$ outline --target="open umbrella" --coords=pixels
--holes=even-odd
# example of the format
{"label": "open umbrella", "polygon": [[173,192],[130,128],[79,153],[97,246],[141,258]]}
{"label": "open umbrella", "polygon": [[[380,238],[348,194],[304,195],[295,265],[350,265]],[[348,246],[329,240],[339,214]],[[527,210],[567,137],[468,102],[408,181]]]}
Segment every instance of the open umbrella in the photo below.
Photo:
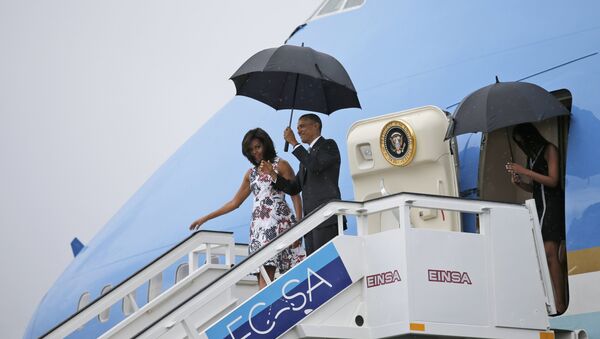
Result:
{"label": "open umbrella", "polygon": [[457,108],[450,123],[446,135],[446,139],[462,134],[472,132],[490,132],[502,128],[528,122],[535,122],[562,115],[569,115],[569,111],[551,94],[541,87],[534,84],[523,82],[499,82],[496,77],[496,83],[477,90],[463,99]]}
{"label": "open umbrella", "polygon": [[[330,114],[339,109],[355,107],[361,107],[354,87],[346,71],[339,61],[329,55],[304,46],[284,45],[277,48],[266,49],[257,53],[248,59],[230,78],[236,86],[236,94],[253,98],[266,104],[277,110],[291,109],[290,120],[290,127],[294,109],[299,109]],[[288,150],[287,142],[284,151]]]}
{"label": "open umbrella", "polygon": [[[446,139],[462,134],[472,132],[483,132],[488,133],[495,130],[527,122],[535,122],[563,115],[569,115],[569,111],[551,94],[540,86],[525,82],[500,82],[496,76],[496,83],[479,89],[465,97],[458,106],[450,122],[446,135]],[[505,130],[511,159],[513,159],[513,154],[509,136],[508,129]]]}

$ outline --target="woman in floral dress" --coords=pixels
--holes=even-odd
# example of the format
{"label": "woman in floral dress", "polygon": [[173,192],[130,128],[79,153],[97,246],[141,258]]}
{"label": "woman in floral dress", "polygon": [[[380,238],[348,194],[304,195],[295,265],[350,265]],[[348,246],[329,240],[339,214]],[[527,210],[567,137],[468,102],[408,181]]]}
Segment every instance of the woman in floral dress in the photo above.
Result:
{"label": "woman in floral dress", "polygon": [[[270,176],[260,172],[258,167],[262,160],[271,162],[275,170],[288,180],[292,180],[295,175],[290,165],[284,160],[277,157],[272,140],[264,130],[257,128],[247,132],[242,141],[242,152],[254,166],[245,173],[242,184],[233,199],[220,208],[194,221],[190,226],[190,230],[196,230],[207,221],[236,209],[246,200],[250,193],[254,193],[254,201],[250,231],[249,254],[253,253],[271,241],[281,233],[295,225],[296,219],[285,199],[285,193],[274,188]],[[281,274],[288,270],[295,264],[303,259],[305,254],[298,241],[289,248],[286,248],[277,255],[262,265],[272,281],[277,268]],[[296,195],[292,199],[296,216],[302,218],[302,208],[300,196]],[[258,276],[260,289],[266,286],[266,282],[260,273]]]}

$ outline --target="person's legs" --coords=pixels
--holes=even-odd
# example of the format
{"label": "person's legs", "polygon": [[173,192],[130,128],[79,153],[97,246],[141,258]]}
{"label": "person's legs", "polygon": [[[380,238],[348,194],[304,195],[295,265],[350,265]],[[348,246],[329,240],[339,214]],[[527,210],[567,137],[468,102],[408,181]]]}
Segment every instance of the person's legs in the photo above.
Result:
{"label": "person's legs", "polygon": [[566,244],[565,240],[561,240],[559,247],[559,260],[561,267],[562,274],[565,294],[564,299],[565,306],[569,306],[569,293],[568,270],[568,266],[567,257]]}
{"label": "person's legs", "polygon": [[[264,266],[265,270],[267,273],[269,277],[269,280],[273,281],[274,279],[276,267],[274,266]],[[260,290],[267,286],[267,283],[263,278],[262,274],[259,271],[258,276],[259,291]]]}
{"label": "person's legs", "polygon": [[337,224],[321,225],[317,227],[317,228],[313,230],[314,234],[313,235],[313,251],[315,251],[324,245],[332,239],[338,235],[338,228]]}
{"label": "person's legs", "polygon": [[557,312],[560,314],[566,310],[564,276],[561,264],[559,260],[559,242],[553,241],[544,241],[544,244],[546,255],[549,271],[553,287]]}
{"label": "person's legs", "polygon": [[316,231],[314,230],[311,231],[304,235],[304,242],[306,254],[307,256],[311,255],[314,251],[313,240],[313,233]]}

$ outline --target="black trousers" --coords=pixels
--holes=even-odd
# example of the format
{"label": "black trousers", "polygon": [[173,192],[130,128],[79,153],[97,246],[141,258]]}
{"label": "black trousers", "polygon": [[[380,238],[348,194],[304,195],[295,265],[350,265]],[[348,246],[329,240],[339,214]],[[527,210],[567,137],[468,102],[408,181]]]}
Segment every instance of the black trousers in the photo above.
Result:
{"label": "black trousers", "polygon": [[308,256],[331,240],[338,235],[338,227],[337,222],[333,223],[334,224],[329,223],[320,225],[304,236],[305,249]]}

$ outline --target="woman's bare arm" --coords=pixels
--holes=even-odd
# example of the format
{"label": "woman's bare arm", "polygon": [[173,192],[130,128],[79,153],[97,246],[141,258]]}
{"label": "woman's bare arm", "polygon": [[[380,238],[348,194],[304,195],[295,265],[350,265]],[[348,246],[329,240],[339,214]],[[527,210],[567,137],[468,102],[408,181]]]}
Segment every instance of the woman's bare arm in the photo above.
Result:
{"label": "woman's bare arm", "polygon": [[531,184],[522,182],[520,177],[518,173],[513,172],[512,174],[511,172],[511,182],[519,187],[524,190],[530,193],[533,191],[533,188]]}
{"label": "woman's bare arm", "polygon": [[511,163],[507,164],[507,169],[510,173],[514,173],[526,176],[539,183],[545,186],[550,187],[556,187],[559,182],[559,171],[558,150],[554,145],[550,144],[546,149],[544,153],[544,158],[546,159],[548,166],[548,175],[544,175],[540,173],[534,171],[530,169],[527,169],[520,165],[515,163]]}
{"label": "woman's bare arm", "polygon": [[201,225],[208,221],[212,219],[230,212],[238,208],[246,199],[250,194],[250,181],[249,177],[251,169],[244,176],[241,185],[238,190],[234,197],[220,208],[206,215],[201,217],[193,222],[189,227],[190,230],[195,230],[199,229]]}
{"label": "woman's bare arm", "polygon": [[[288,180],[294,180],[295,176],[293,170],[287,161],[280,159],[279,164],[280,175],[284,178]],[[296,218],[298,220],[302,219],[303,215],[302,208],[302,203],[300,195],[296,194],[291,197],[294,207]]]}

